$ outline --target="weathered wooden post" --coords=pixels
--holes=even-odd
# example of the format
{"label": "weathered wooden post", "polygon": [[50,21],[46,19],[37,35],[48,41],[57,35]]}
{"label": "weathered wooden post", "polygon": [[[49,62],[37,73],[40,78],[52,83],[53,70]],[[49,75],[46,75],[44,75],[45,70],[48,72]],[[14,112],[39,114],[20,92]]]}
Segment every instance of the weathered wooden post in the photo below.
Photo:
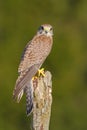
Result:
{"label": "weathered wooden post", "polygon": [[52,76],[50,72],[48,71],[46,71],[45,74],[44,78],[43,76],[41,76],[33,80],[34,94],[34,106],[33,110],[32,123],[32,130],[49,130],[49,126],[51,113],[52,97]]}

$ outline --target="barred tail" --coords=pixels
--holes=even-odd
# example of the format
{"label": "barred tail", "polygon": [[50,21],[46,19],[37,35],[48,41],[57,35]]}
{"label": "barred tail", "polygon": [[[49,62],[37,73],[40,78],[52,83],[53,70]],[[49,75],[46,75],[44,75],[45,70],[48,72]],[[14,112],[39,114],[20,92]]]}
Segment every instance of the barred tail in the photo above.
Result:
{"label": "barred tail", "polygon": [[33,88],[31,83],[30,83],[26,86],[25,90],[26,96],[26,111],[28,117],[32,111],[33,107]]}

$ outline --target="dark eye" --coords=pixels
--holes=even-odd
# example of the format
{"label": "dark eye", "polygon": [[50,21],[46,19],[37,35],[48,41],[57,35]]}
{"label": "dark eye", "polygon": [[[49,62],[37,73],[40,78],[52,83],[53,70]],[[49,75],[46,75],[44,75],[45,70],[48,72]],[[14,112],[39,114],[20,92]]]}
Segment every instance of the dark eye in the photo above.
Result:
{"label": "dark eye", "polygon": [[42,26],[40,26],[38,30],[40,31],[44,30],[44,27]]}
{"label": "dark eye", "polygon": [[44,30],[43,26],[40,26],[40,29],[43,30]]}
{"label": "dark eye", "polygon": [[50,32],[51,31],[54,29],[50,28]]}

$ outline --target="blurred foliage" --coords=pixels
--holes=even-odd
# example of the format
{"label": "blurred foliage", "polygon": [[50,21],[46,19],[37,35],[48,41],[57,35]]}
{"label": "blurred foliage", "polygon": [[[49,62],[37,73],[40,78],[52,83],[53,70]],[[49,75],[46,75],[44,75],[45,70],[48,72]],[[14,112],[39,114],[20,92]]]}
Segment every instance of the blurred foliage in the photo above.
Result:
{"label": "blurred foliage", "polygon": [[52,72],[53,78],[53,97],[52,114],[51,119],[50,130],[87,130],[87,0],[43,0],[45,1],[37,0],[31,0],[33,1],[25,0],[26,1],[20,0],[1,0],[0,3],[0,69],[0,126],[0,130],[21,130],[30,129],[30,118],[27,118],[25,112],[26,107],[25,100],[24,96],[22,100],[19,105],[15,103],[12,98],[12,94],[15,83],[17,76],[17,70],[19,63],[21,54],[26,44],[34,35],[37,29],[41,24],[46,23],[51,23],[54,28],[54,43],[52,51],[50,55],[45,62],[44,67]]}

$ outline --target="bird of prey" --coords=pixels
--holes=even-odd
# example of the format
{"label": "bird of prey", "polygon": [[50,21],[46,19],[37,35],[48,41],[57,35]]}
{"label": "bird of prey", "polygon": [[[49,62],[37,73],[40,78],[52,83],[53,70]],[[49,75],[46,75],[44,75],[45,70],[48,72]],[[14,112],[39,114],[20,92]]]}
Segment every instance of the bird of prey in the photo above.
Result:
{"label": "bird of prey", "polygon": [[31,41],[29,41],[25,48],[23,53],[22,56],[21,61],[19,65],[18,71],[19,75],[17,79],[15,87],[13,93],[13,98],[18,100],[17,101],[19,104],[19,102],[22,97],[23,93],[27,94],[26,95],[26,101],[27,105],[26,103],[27,110],[26,110],[27,115],[30,115],[31,111],[32,113],[33,107],[33,90],[32,77],[35,76],[35,75],[38,71],[49,54],[51,50],[53,42],[53,37],[52,39],[53,34],[53,30],[52,26],[48,24],[43,24],[45,25],[41,25],[38,30],[36,34]]}

